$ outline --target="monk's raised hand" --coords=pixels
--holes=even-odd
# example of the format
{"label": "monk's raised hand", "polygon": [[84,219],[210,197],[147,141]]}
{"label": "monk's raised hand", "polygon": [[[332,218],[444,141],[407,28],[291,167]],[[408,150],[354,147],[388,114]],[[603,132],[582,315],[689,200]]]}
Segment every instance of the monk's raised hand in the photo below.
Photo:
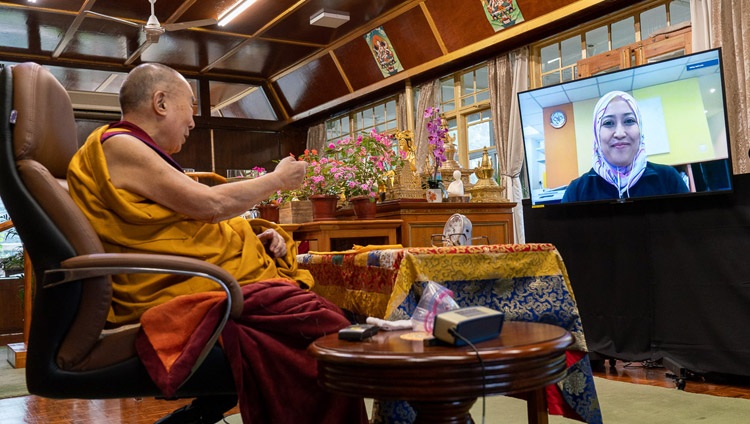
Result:
{"label": "monk's raised hand", "polygon": [[301,185],[305,177],[308,163],[304,161],[299,161],[290,156],[283,159],[278,163],[273,173],[273,175],[277,176],[281,184],[280,190],[288,190],[297,188]]}

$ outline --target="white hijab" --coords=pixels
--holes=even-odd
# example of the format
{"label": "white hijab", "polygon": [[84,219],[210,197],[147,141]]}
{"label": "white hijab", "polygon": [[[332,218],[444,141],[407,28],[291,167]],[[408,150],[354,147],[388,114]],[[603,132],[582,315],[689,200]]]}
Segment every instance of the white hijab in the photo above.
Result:
{"label": "white hijab", "polygon": [[[620,198],[639,180],[646,168],[647,158],[645,150],[644,136],[641,113],[634,98],[627,93],[620,91],[611,91],[601,97],[594,108],[593,125],[594,134],[593,153],[593,170],[605,180],[617,188]],[[606,160],[601,149],[600,136],[600,131],[605,111],[610,102],[617,97],[622,98],[629,106],[635,115],[640,132],[640,144],[632,163],[625,166],[615,166]]]}

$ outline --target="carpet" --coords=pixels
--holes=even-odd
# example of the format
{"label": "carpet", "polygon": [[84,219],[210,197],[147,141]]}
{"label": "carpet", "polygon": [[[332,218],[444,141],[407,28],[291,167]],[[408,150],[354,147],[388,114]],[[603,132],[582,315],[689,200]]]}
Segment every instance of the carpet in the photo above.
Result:
{"label": "carpet", "polygon": [[7,360],[7,347],[0,347],[0,399],[14,397],[29,395],[26,385],[25,378],[25,369],[21,368],[17,369],[13,368]]}
{"label": "carpet", "polygon": [[[693,423],[734,424],[747,421],[750,414],[750,400],[721,397],[689,393],[672,388],[666,388],[612,381],[595,377],[595,382],[603,416],[603,422],[609,424],[631,424],[635,423],[654,424],[689,424]],[[502,396],[487,397],[486,404],[485,424],[527,424],[526,401]],[[482,403],[480,398],[471,410],[472,417],[477,424],[482,423]],[[581,422],[556,416],[549,416],[549,424],[572,424]],[[226,422],[234,424],[242,424],[238,414],[227,417]]]}

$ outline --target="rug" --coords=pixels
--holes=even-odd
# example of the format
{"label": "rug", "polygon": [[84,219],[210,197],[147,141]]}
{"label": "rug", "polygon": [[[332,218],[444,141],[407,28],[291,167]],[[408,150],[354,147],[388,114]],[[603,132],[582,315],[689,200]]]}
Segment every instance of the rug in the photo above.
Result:
{"label": "rug", "polygon": [[17,369],[13,368],[7,360],[7,347],[0,347],[0,399],[14,397],[29,395],[26,385],[25,378],[25,369],[21,368]]}
{"label": "rug", "polygon": [[[689,393],[672,388],[666,388],[622,382],[617,382],[594,377],[604,422],[608,424],[631,424],[635,423],[662,424],[707,424],[734,424],[747,421],[750,414],[750,400]],[[503,396],[495,396],[486,398],[485,424],[527,424],[526,401]],[[482,423],[482,402],[480,398],[472,408],[471,415],[476,423]],[[580,422],[557,416],[549,416],[549,424],[575,424]],[[242,424],[239,414],[225,418],[227,423]]]}

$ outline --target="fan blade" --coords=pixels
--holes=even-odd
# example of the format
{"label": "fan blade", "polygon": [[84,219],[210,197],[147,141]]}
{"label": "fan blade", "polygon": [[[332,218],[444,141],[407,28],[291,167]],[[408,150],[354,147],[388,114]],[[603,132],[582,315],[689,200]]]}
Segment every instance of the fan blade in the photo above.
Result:
{"label": "fan blade", "polygon": [[90,15],[94,15],[101,18],[117,22],[136,27],[137,28],[142,28],[142,25],[135,22],[130,21],[115,17],[87,10],[86,9],[85,13]]}
{"label": "fan blade", "polygon": [[189,28],[207,26],[216,24],[218,21],[215,19],[206,19],[202,20],[190,21],[178,23],[164,24],[163,27],[168,31],[172,31],[185,29]]}

